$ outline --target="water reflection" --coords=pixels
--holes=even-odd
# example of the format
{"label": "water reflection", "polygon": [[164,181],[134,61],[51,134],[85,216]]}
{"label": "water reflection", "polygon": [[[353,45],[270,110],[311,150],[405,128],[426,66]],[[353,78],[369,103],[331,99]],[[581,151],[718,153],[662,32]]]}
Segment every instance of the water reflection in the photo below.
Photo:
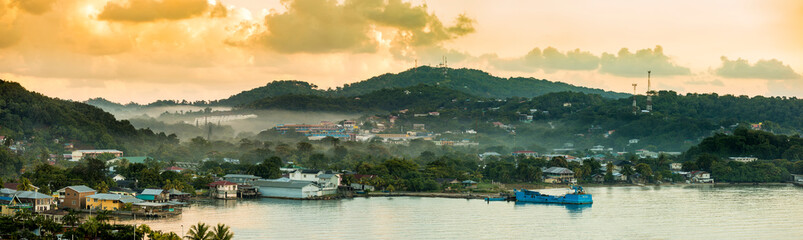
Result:
{"label": "water reflection", "polygon": [[570,213],[581,213],[586,209],[587,209],[591,208],[593,204],[569,204],[547,203],[541,203],[521,202],[516,202],[514,207],[523,207],[542,206],[546,206],[551,208],[564,207]]}

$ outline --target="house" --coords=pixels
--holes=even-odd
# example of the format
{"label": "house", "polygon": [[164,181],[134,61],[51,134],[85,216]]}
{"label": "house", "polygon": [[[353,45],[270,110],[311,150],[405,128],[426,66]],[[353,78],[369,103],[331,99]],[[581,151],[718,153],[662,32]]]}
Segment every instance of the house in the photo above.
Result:
{"label": "house", "polygon": [[284,178],[285,179],[269,180],[258,180],[254,185],[259,188],[260,194],[264,197],[299,199],[307,199],[324,195],[322,189],[312,181],[308,181],[292,180]]}
{"label": "house", "polygon": [[595,174],[591,176],[592,180],[593,181],[597,183],[601,183],[605,181],[605,175],[603,174]]}
{"label": "house", "polygon": [[32,207],[34,212],[43,212],[51,209],[51,205],[54,205],[54,199],[52,196],[32,191],[17,191],[14,195],[19,199],[21,203],[30,204]]}
{"label": "house", "polygon": [[237,198],[238,185],[235,183],[223,180],[225,181],[218,181],[207,184],[210,188],[210,197],[221,199],[233,199]]}
{"label": "house", "polygon": [[78,185],[76,186],[69,186],[59,191],[59,199],[64,199],[61,203],[61,208],[67,208],[77,210],[82,209],[86,209],[86,201],[85,199],[87,196],[96,194],[95,190],[83,185]]}
{"label": "house", "polygon": [[533,158],[538,157],[538,153],[534,151],[516,151],[511,154],[514,156],[533,157]]}
{"label": "house", "polygon": [[[4,183],[2,187],[5,188],[13,190],[19,190],[20,184],[21,183]],[[33,189],[33,191],[39,191],[40,188],[36,186],[31,185],[31,186]]]}
{"label": "house", "polygon": [[119,181],[124,181],[126,178],[123,176],[119,174],[116,174],[116,175],[111,178],[116,182]]}
{"label": "house", "polygon": [[105,193],[101,193],[97,194],[86,196],[86,205],[88,209],[97,210],[103,210],[116,211],[124,208],[126,204],[130,203],[131,204],[143,202],[143,200],[128,195]]}
{"label": "house", "polygon": [[106,149],[102,150],[77,150],[72,152],[72,159],[69,161],[78,161],[82,159],[89,158],[96,158],[102,154],[106,153],[111,154],[116,157],[121,157],[123,156],[123,152],[119,150],[111,149]]}
{"label": "house", "polygon": [[51,209],[43,212],[38,213],[42,216],[46,219],[47,219],[60,223],[62,222],[62,218],[70,212],[64,210],[58,209]]}
{"label": "house", "polygon": [[289,174],[289,178],[292,180],[309,181],[317,181],[318,179],[318,175],[322,174],[325,172],[321,170],[311,169],[299,169],[294,171]]}
{"label": "house", "polygon": [[324,195],[335,194],[337,193],[337,189],[341,182],[341,178],[340,174],[326,173],[318,175],[318,180],[316,181],[320,187],[321,187],[323,192],[322,194]]}
{"label": "house", "polygon": [[758,160],[756,157],[730,157],[728,158],[732,161],[742,162],[745,163],[752,162]]}
{"label": "house", "polygon": [[692,180],[690,181],[692,182],[705,183],[714,183],[714,179],[711,178],[709,173],[708,173],[704,171],[693,171],[689,173],[687,177]]}
{"label": "house", "polygon": [[169,196],[169,200],[172,201],[186,202],[190,200],[191,194],[182,192],[176,189],[170,189],[168,192]]}
{"label": "house", "polygon": [[596,145],[589,149],[589,150],[593,152],[601,152],[605,150],[603,145]]}
{"label": "house", "polygon": [[470,180],[466,180],[461,182],[462,186],[466,188],[477,188],[478,182]]}
{"label": "house", "polygon": [[152,202],[164,202],[169,200],[169,198],[168,191],[161,189],[144,189],[141,193],[136,196],[136,198],[147,201]]}
{"label": "house", "polygon": [[570,182],[574,181],[574,172],[566,168],[560,167],[551,167],[541,171],[543,172],[545,177],[548,181],[545,180],[545,182]]}
{"label": "house", "polygon": [[186,169],[175,166],[172,166],[164,169],[166,171],[172,171],[178,173],[180,173]]}
{"label": "house", "polygon": [[793,174],[792,173],[792,178],[793,182],[799,183],[803,183],[803,175]]}
{"label": "house", "polygon": [[223,161],[227,163],[236,164],[240,164],[240,160],[239,159],[229,158],[223,158]]}
{"label": "house", "polygon": [[11,196],[0,196],[0,214],[7,216],[13,216],[16,212],[30,210],[32,209],[32,206],[29,204],[22,203],[20,199],[13,195]]}
{"label": "house", "polygon": [[678,171],[682,170],[682,163],[670,163],[670,170],[674,171]]}
{"label": "house", "polygon": [[260,177],[252,175],[236,174],[228,174],[224,176],[223,175],[223,179],[227,181],[239,184],[250,184],[259,179],[260,179]]}
{"label": "house", "polygon": [[375,191],[375,187],[371,185],[356,183],[351,183],[350,186],[352,189],[362,191]]}

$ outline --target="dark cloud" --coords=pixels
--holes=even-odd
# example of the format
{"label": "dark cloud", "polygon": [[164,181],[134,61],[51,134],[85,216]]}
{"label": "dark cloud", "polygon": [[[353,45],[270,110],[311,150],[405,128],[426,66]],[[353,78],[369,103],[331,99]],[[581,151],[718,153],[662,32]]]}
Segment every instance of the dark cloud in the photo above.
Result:
{"label": "dark cloud", "polygon": [[287,12],[269,14],[265,19],[265,30],[256,37],[257,41],[274,50],[285,53],[363,52],[375,52],[379,44],[372,29],[379,28],[394,30],[396,34],[392,39],[396,53],[403,53],[411,48],[437,45],[444,41],[474,32],[473,20],[464,15],[458,17],[454,26],[447,27],[433,14],[428,14],[426,5],[416,6],[400,0],[347,0],[341,4],[334,0],[282,0],[287,9]]}
{"label": "dark cloud", "polygon": [[201,14],[211,7],[206,0],[129,0],[124,3],[121,1],[112,1],[107,3],[99,15],[97,19],[111,21],[134,22],[146,22],[162,20],[176,20],[190,18]]}
{"label": "dark cloud", "polygon": [[739,58],[732,61],[723,56],[721,58],[722,62],[722,66],[714,71],[716,74],[723,77],[734,78],[753,78],[774,80],[795,79],[800,79],[801,75],[795,72],[789,65],[785,65],[780,61],[775,59],[767,60],[758,60],[755,64],[751,65],[747,60]]}
{"label": "dark cloud", "polygon": [[632,53],[626,48],[622,48],[617,55],[606,53],[602,54],[600,62],[600,72],[625,77],[643,77],[647,71],[651,70],[654,74],[658,74],[664,76],[691,75],[691,71],[685,67],[679,66],[672,62],[670,58],[664,54],[661,46],[657,46],[653,49],[642,49]]}

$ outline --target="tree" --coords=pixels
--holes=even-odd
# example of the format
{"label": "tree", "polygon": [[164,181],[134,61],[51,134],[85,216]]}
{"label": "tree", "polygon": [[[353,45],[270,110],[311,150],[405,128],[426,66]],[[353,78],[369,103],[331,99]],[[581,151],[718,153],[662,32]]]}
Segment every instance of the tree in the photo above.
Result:
{"label": "tree", "polygon": [[212,234],[213,233],[209,231],[209,226],[204,223],[198,223],[198,224],[191,226],[185,237],[186,238],[190,240],[208,240],[211,238]]}
{"label": "tree", "polygon": [[549,161],[548,166],[551,167],[559,167],[568,168],[568,163],[565,158],[561,156],[556,156],[558,157],[554,157]]}
{"label": "tree", "polygon": [[18,187],[18,190],[23,191],[34,191],[34,188],[32,184],[29,179],[28,179],[24,177],[20,178],[20,183]]}
{"label": "tree", "polygon": [[612,163],[608,163],[606,166],[606,173],[604,177],[604,181],[607,183],[612,183],[615,181],[614,178],[613,174],[614,164]]}
{"label": "tree", "polygon": [[636,165],[636,172],[649,179],[651,179],[653,175],[653,173],[650,166],[648,164],[644,163],[640,163]]}
{"label": "tree", "polygon": [[80,222],[79,216],[73,211],[72,210],[68,210],[68,214],[64,215],[61,220],[63,225],[73,227],[77,226]]}
{"label": "tree", "polygon": [[111,218],[111,211],[107,210],[99,210],[94,218],[97,221],[101,223],[105,223],[109,221]]}
{"label": "tree", "polygon": [[109,190],[109,185],[105,182],[107,181],[102,181],[100,182],[94,186],[98,193],[107,193]]}
{"label": "tree", "polygon": [[630,165],[623,165],[622,168],[621,173],[629,178],[628,179],[628,181],[630,177],[635,174],[634,170],[633,169]]}
{"label": "tree", "polygon": [[233,238],[234,234],[235,233],[231,232],[229,227],[223,224],[217,224],[217,226],[213,229],[213,233],[211,237],[212,240],[230,240]]}

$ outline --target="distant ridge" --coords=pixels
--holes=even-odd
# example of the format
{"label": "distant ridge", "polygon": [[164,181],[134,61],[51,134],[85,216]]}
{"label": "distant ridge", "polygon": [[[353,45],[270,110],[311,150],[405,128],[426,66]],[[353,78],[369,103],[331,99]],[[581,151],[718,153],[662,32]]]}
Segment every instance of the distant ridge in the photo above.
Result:
{"label": "distant ridge", "polygon": [[477,97],[488,98],[499,98],[522,97],[529,98],[555,92],[576,92],[601,95],[602,97],[614,99],[629,97],[629,94],[571,85],[566,83],[530,78],[517,77],[513,78],[500,78],[480,70],[463,68],[457,69],[423,66],[398,73],[387,73],[362,81],[345,85],[332,90],[322,90],[307,82],[291,80],[275,81],[264,86],[242,92],[225,99],[219,100],[215,104],[231,106],[244,105],[265,98],[286,95],[311,95],[337,97],[356,96],[368,94],[381,89],[404,88],[423,84],[432,85],[455,90]]}

